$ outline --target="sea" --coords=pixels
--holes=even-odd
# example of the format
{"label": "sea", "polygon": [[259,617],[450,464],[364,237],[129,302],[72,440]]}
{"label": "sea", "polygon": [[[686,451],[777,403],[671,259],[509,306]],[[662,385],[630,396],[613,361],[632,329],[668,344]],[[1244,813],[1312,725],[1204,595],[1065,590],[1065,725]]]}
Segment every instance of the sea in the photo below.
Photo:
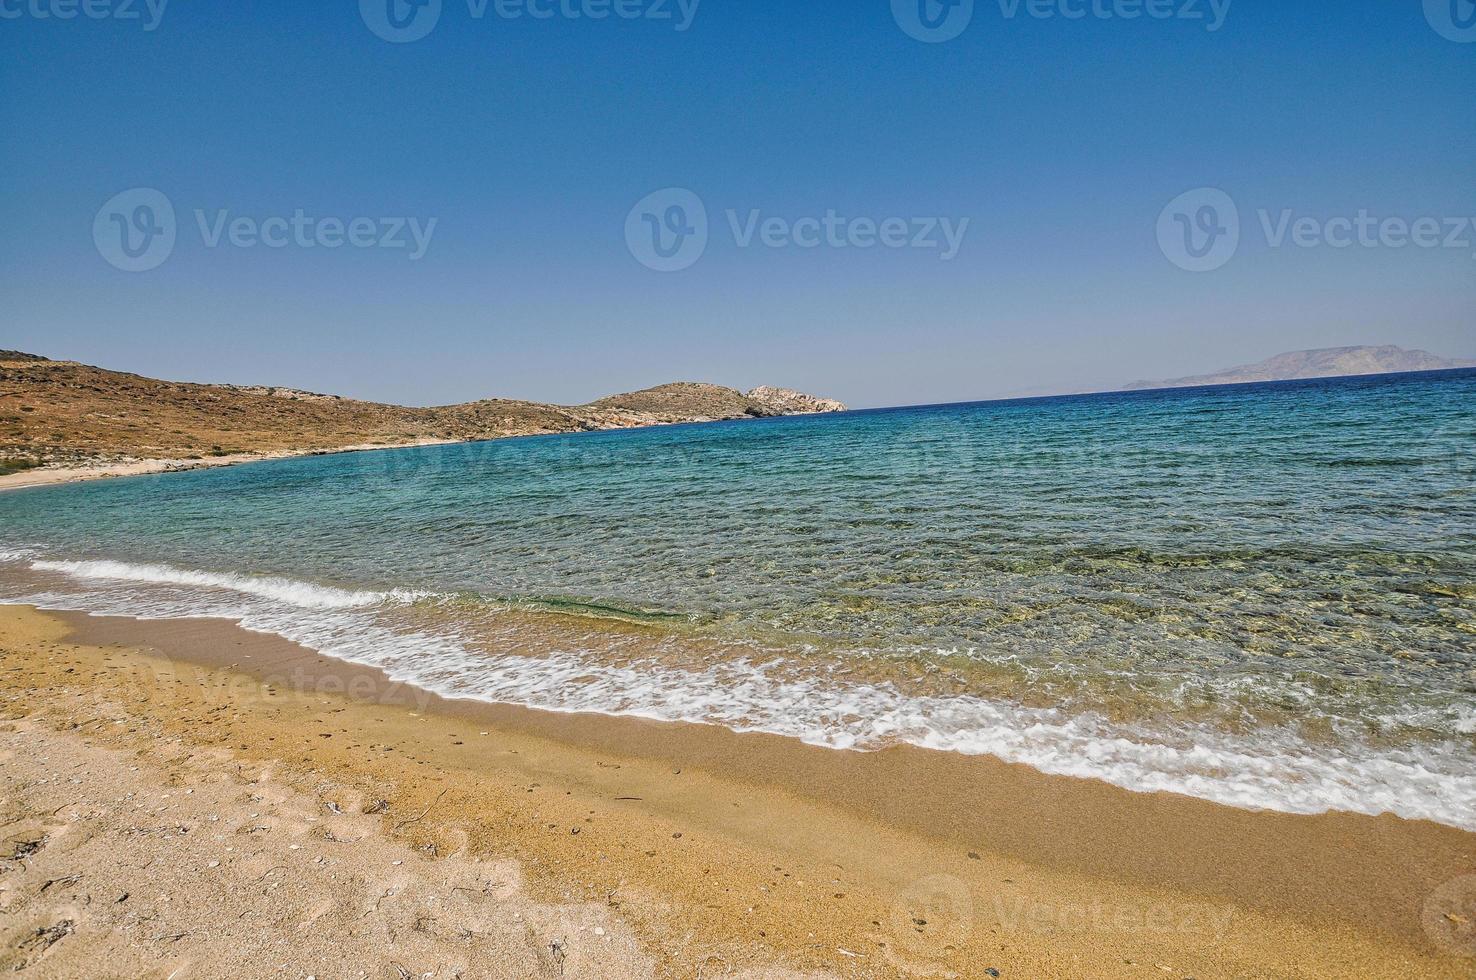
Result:
{"label": "sea", "polygon": [[984,402],[560,435],[301,458],[0,493],[0,602],[145,618],[226,617],[444,696],[767,732],[838,750],[873,751],[899,744],[999,759],[1140,791],[1171,791],[1239,807],[1293,812],[1387,812],[1476,831],[1476,370]]}

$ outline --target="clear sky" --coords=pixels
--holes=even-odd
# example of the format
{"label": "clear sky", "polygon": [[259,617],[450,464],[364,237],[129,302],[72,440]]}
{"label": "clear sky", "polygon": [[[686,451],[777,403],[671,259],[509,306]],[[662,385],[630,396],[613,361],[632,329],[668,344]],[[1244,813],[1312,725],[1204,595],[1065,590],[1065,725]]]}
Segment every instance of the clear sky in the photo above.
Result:
{"label": "clear sky", "polygon": [[[1337,219],[1439,220],[1442,244],[1476,209],[1476,29],[1464,28],[1465,0],[1233,0],[1217,28],[1209,0],[984,0],[969,10],[926,0],[931,34],[914,0],[703,0],[695,11],[672,0],[381,0],[176,0],[161,11],[142,0],[0,0],[0,345],[169,378],[279,384],[422,405],[497,395],[569,402],[676,379],[796,386],[862,406],[966,400],[1197,373],[1300,348],[1379,342],[1476,357],[1476,230],[1446,248],[1404,244],[1396,225],[1346,234]],[[687,190],[707,211],[705,252],[681,271],[653,271],[626,237],[670,218],[668,197],[632,216],[638,201],[667,187]],[[1160,219],[1206,241],[1202,197],[1163,212],[1178,195],[1215,187],[1239,208],[1240,244],[1225,264],[1205,273],[1160,240]],[[162,213],[107,201],[134,187],[158,190],[175,211],[173,249],[150,271],[123,271],[98,242],[158,243]],[[969,220],[957,249],[883,246],[853,219],[902,219],[891,240],[943,240],[925,219]],[[359,240],[404,240],[410,247],[322,247],[336,235],[330,219],[368,218]],[[1298,243],[1263,229],[1260,211],[1308,220]],[[435,219],[422,254],[390,218]],[[1147,8],[1204,17],[1128,17]],[[222,223],[246,217],[235,243]],[[306,231],[284,231],[300,209]]]}

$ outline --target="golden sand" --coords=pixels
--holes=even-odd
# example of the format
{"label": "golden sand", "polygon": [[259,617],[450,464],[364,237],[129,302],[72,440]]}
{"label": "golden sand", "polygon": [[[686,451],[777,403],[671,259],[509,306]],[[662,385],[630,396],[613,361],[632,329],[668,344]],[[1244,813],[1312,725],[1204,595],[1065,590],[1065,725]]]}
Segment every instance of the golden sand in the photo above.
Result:
{"label": "golden sand", "polygon": [[[86,963],[179,964],[179,977],[230,975],[364,976],[521,974],[512,965],[533,963],[543,975],[780,976],[785,969],[843,976],[1159,977],[1473,977],[1476,835],[1390,816],[1257,814],[1167,794],[1138,794],[983,759],[909,749],[853,754],[709,728],[445,701],[389,682],[382,676],[219,621],[154,622],[55,615],[0,607],[0,709],[16,728],[3,734],[6,840],[23,842],[45,824],[51,836],[123,834],[124,811],[99,816],[124,788],[94,775],[126,760],[135,794],[189,783],[233,827],[267,826],[247,834],[253,865],[242,860],[180,873],[167,837],[131,844],[165,858],[171,873],[128,865],[99,870],[99,891],[86,878],[40,891],[42,882],[71,875],[59,847],[2,865],[5,960],[48,976],[83,976]],[[266,923],[203,911],[198,931],[171,923],[166,944],[137,923],[124,929],[107,888],[130,890],[181,913],[223,880],[261,891],[257,864],[310,849],[339,875],[316,891],[302,883]],[[475,914],[455,902],[489,868],[517,887],[481,893]],[[384,911],[359,907],[382,889],[375,875],[420,897]],[[500,933],[465,922],[516,921],[536,918],[539,927]],[[416,930],[415,908],[429,903],[442,911],[437,923]],[[292,816],[260,824],[261,795]],[[43,930],[70,920],[64,936]]]}

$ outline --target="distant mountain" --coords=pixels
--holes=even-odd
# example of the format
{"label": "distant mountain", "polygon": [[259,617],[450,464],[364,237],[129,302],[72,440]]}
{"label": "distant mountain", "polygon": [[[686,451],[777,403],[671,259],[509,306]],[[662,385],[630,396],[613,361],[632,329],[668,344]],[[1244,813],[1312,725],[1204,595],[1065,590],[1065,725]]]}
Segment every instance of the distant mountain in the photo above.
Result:
{"label": "distant mountain", "polygon": [[1331,377],[1425,371],[1476,367],[1476,361],[1447,359],[1421,350],[1410,350],[1394,346],[1351,346],[1284,353],[1257,363],[1226,369],[1215,373],[1157,381],[1137,381],[1126,386],[1125,390],[1206,386]]}

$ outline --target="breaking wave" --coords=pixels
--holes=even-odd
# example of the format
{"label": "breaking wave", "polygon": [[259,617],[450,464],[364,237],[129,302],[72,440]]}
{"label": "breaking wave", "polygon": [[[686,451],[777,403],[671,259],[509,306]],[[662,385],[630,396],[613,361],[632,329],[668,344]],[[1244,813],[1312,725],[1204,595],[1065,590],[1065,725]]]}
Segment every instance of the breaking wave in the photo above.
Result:
{"label": "breaking wave", "polygon": [[[32,573],[0,588],[0,601],[139,618],[229,617],[252,631],[273,634],[339,659],[380,669],[392,679],[441,695],[565,712],[593,712],[675,722],[715,724],[740,732],[765,732],[837,749],[873,750],[900,743],[1026,764],[1046,773],[1097,779],[1131,790],[1175,792],[1237,807],[1303,813],[1339,810],[1371,814],[1388,812],[1476,831],[1476,761],[1467,739],[1455,738],[1398,749],[1373,746],[1351,738],[1335,746],[1311,743],[1290,728],[1267,728],[1242,735],[1166,718],[1151,725],[1114,722],[1094,712],[1035,707],[969,695],[911,696],[889,683],[841,679],[825,672],[786,670],[783,660],[729,659],[695,668],[677,668],[651,659],[602,664],[596,634],[585,630],[566,648],[533,657],[477,646],[452,616],[427,627],[404,615],[410,603],[452,597],[416,590],[363,591],[285,578],[100,560],[52,560],[12,552]],[[1454,720],[1457,733],[1472,732],[1476,717],[1467,712]]]}

